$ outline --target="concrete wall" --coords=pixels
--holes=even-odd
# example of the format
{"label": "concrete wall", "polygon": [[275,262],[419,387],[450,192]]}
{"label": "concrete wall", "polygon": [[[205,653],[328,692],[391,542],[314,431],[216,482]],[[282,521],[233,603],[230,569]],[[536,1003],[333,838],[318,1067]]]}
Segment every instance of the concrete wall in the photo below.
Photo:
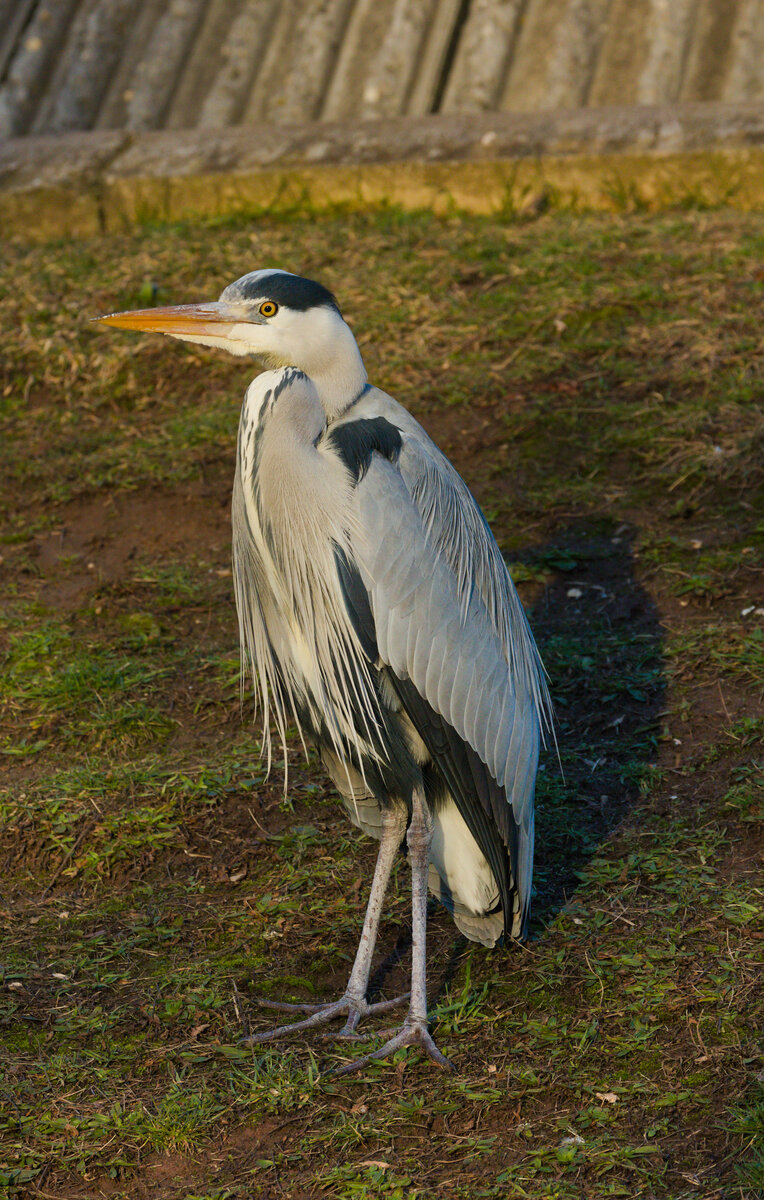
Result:
{"label": "concrete wall", "polygon": [[147,221],[190,220],[211,216],[318,210],[337,203],[355,208],[384,203],[448,213],[455,208],[520,217],[538,214],[550,206],[615,211],[725,205],[764,210],[764,105],[699,102],[661,107],[635,106],[523,114],[498,113],[444,114],[376,120],[230,127],[218,130],[90,131],[11,139],[0,143],[0,227],[5,237],[16,235],[25,241],[121,230]]}
{"label": "concrete wall", "polygon": [[764,0],[0,0],[0,138],[81,130],[211,129],[239,125],[335,121],[494,111],[526,113],[616,105],[673,105],[697,101],[764,102]]}

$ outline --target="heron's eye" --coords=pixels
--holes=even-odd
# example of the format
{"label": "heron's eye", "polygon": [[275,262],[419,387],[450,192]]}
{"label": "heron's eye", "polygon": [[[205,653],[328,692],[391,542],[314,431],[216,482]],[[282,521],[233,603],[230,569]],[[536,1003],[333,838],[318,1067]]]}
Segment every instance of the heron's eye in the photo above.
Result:
{"label": "heron's eye", "polygon": [[272,301],[264,301],[259,308],[260,315],[267,318],[273,317],[278,312],[278,305]]}

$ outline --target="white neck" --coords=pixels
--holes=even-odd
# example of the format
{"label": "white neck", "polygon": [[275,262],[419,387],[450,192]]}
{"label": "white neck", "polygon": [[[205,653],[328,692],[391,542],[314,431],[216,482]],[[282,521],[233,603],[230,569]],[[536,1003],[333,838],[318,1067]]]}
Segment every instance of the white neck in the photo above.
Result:
{"label": "white neck", "polygon": [[325,356],[318,353],[312,354],[303,368],[313,381],[328,422],[334,420],[359,396],[367,381],[367,373],[358,347],[350,328],[342,321],[337,321],[334,327],[330,354]]}

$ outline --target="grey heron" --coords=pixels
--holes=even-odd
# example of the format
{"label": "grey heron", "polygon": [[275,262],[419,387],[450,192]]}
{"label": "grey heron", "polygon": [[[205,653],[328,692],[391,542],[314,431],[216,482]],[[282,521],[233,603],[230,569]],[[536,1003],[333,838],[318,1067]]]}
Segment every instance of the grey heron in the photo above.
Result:
{"label": "grey heron", "polygon": [[[417,1044],[441,1067],[451,1068],[428,1031],[426,988],[427,888],[449,909],[460,932],[490,947],[505,935],[522,939],[527,929],[533,860],[534,795],[540,740],[550,709],[543,668],[521,604],[485,517],[459,474],[406,408],[369,382],[358,345],[332,293],[314,281],[274,268],[247,273],[225,288],[218,301],[113,314],[98,319],[119,328],[151,331],[258,359],[265,369],[246,388],[239,424],[232,506],[233,572],[243,662],[259,694],[268,760],[271,716],[283,742],[289,718],[316,747],[353,823],[381,842],[358,949],[344,995],[301,1019],[248,1039],[256,1042],[296,1033],[344,1016],[341,1036],[353,1037],[361,1018],[409,1000],[401,1030],[346,1070]],[[366,995],[383,902],[395,859],[405,840],[412,876],[412,961],[410,994],[371,1004]],[[304,1013],[310,1006],[276,1005]]]}

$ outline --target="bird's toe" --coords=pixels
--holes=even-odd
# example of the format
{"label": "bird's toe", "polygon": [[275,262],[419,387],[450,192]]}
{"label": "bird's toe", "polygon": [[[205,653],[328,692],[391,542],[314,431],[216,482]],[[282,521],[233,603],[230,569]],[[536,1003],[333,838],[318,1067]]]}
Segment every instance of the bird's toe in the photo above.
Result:
{"label": "bird's toe", "polygon": [[324,1002],[319,1004],[297,1003],[290,1003],[272,1000],[260,997],[256,997],[254,1001],[258,1006],[275,1010],[288,1012],[312,1014],[320,1012],[331,1006],[330,1003]]}
{"label": "bird's toe", "polygon": [[455,1066],[438,1048],[427,1027],[426,1023],[416,1020],[407,1019],[401,1029],[378,1049],[342,1067],[333,1069],[329,1074],[333,1076],[348,1075],[361,1069],[375,1061],[390,1057],[400,1049],[411,1046],[417,1046],[440,1068],[449,1072],[455,1072]]}
{"label": "bird's toe", "polygon": [[368,1040],[370,1034],[361,1034],[346,1025],[339,1031],[332,1033],[327,1032],[322,1036],[327,1040],[360,1041]]}
{"label": "bird's toe", "polygon": [[356,1029],[362,1017],[380,1012],[384,1012],[408,999],[408,994],[369,1004],[364,997],[348,992],[337,1001],[313,1005],[288,1003],[259,999],[258,1004],[267,1008],[293,1013],[308,1013],[303,1020],[278,1026],[273,1029],[248,1035],[242,1039],[242,1044],[251,1045],[295,1035],[342,1017],[347,1019],[341,1032],[329,1036],[352,1040],[357,1040]]}

